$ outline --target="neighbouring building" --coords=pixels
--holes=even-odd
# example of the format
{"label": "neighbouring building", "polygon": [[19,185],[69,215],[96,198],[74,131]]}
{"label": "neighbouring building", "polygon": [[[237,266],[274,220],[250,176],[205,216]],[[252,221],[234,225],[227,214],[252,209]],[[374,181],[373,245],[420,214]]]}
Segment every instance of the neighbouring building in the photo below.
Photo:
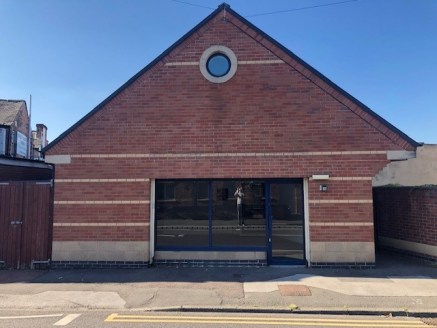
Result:
{"label": "neighbouring building", "polygon": [[32,158],[35,159],[43,159],[42,150],[42,149],[48,145],[47,134],[47,127],[43,124],[36,124],[36,131],[32,131]]}
{"label": "neighbouring building", "polygon": [[39,268],[46,267],[50,262],[52,252],[53,206],[53,187],[54,165],[30,159],[35,157],[29,151],[29,142],[33,141],[29,133],[29,117],[25,100],[0,100],[0,268],[17,269]]}
{"label": "neighbouring building", "polygon": [[26,102],[23,100],[4,100],[0,99],[0,155],[19,158],[29,158],[29,151],[28,147],[29,137],[29,117]]}
{"label": "neighbouring building", "polygon": [[15,269],[46,268],[50,263],[52,251],[53,211],[53,189],[54,165],[35,160],[8,157],[0,155],[0,269]]}
{"label": "neighbouring building", "polygon": [[404,253],[430,261],[437,261],[437,145],[426,144],[416,149],[416,153],[411,155],[412,159],[392,162],[373,178],[374,193],[374,200],[377,246],[381,248],[386,248]]}
{"label": "neighbouring building", "polygon": [[238,265],[303,264],[315,266],[373,267],[375,260],[372,178],[395,158],[400,159],[412,156],[419,144],[386,121],[223,3],[211,14],[74,125],[43,149],[47,162],[56,163],[52,264],[57,267],[80,266],[145,266],[152,262],[166,263]]}

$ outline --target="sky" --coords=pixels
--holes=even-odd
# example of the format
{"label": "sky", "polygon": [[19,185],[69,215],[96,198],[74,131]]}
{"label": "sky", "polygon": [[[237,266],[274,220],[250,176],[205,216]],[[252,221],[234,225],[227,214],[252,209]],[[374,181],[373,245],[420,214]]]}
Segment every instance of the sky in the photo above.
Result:
{"label": "sky", "polygon": [[[32,94],[32,126],[43,122],[48,128],[49,141],[53,140],[84,116],[218,7],[224,1],[206,0],[159,0],[0,0],[0,99],[22,99],[28,101]],[[314,0],[226,0],[231,8],[294,53],[332,81],[416,141],[437,145],[437,0]]]}

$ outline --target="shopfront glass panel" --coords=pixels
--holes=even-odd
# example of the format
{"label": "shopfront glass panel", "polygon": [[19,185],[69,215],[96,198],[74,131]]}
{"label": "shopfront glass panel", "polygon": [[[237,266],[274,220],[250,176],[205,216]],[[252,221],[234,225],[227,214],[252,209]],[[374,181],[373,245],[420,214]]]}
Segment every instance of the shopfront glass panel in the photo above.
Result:
{"label": "shopfront glass panel", "polygon": [[[212,182],[212,201],[213,205],[212,226],[212,247],[266,247],[266,241],[265,197],[265,183],[260,181],[221,180]],[[240,187],[241,188],[240,195],[236,189]]]}
{"label": "shopfront glass panel", "polygon": [[304,226],[302,183],[270,183],[270,190],[271,222],[272,226],[271,235],[272,246],[271,244],[272,260],[273,263],[285,262],[304,261]]}
{"label": "shopfront glass panel", "polygon": [[156,200],[155,207],[156,229],[156,240],[157,246],[170,247],[207,247],[209,243],[209,223],[208,208],[209,198],[207,181],[156,181]]}

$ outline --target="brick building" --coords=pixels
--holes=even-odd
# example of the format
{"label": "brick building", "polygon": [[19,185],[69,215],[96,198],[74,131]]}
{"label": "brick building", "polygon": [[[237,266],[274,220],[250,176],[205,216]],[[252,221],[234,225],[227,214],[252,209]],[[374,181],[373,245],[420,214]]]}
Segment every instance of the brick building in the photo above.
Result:
{"label": "brick building", "polygon": [[26,102],[23,100],[6,100],[0,99],[0,155],[11,157],[24,158],[29,158],[29,151],[28,147],[29,137],[29,120]]}
{"label": "brick building", "polygon": [[35,159],[43,159],[42,156],[42,152],[41,154],[42,149],[48,145],[47,134],[47,127],[43,124],[36,124],[36,130],[32,132],[32,158]]}
{"label": "brick building", "polygon": [[[358,267],[375,265],[372,196],[372,177],[386,166],[394,155],[398,158],[415,151],[418,144],[329,80],[224,4],[216,10],[83,118],[45,148],[46,161],[56,163],[53,256],[54,265],[140,266],[152,262],[219,262],[234,263],[332,265]],[[242,187],[241,194],[236,193],[237,187]]]}
{"label": "brick building", "polygon": [[373,178],[373,193],[375,217],[376,245],[380,248],[386,248],[431,261],[437,262],[437,145],[425,144],[419,148],[411,159],[393,162],[388,165]]}

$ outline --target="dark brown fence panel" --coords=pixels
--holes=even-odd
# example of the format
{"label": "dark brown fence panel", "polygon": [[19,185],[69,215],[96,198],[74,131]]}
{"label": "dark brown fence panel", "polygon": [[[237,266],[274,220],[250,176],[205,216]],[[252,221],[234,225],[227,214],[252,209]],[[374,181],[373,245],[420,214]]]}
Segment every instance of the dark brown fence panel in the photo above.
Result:
{"label": "dark brown fence panel", "polygon": [[24,190],[23,209],[23,223],[21,241],[21,268],[26,268],[34,263],[38,263],[42,261],[46,261],[50,258],[52,221],[50,212],[51,190],[50,182],[30,182],[25,184]]}
{"label": "dark brown fence panel", "polygon": [[0,223],[1,238],[0,243],[0,261],[3,261],[6,268],[19,268],[20,258],[20,246],[21,232],[22,208],[23,186],[22,182],[10,182],[0,184],[0,214],[1,212]]}
{"label": "dark brown fence panel", "polygon": [[46,261],[50,259],[51,255],[52,229],[52,213],[53,189],[50,182],[21,181],[23,182],[0,182],[0,266],[12,269],[18,269],[31,268],[35,262]]}

